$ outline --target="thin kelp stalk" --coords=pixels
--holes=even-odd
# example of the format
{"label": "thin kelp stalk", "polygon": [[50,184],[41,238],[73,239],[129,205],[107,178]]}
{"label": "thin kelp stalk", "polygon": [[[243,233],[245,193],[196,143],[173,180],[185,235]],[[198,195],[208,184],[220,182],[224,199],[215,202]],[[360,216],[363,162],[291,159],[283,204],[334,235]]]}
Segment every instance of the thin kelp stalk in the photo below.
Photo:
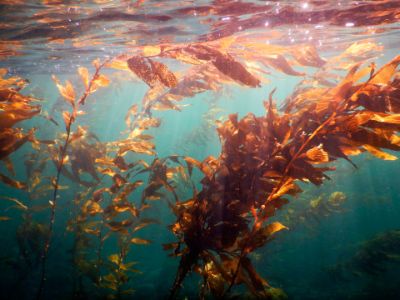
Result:
{"label": "thin kelp stalk", "polygon": [[98,246],[96,256],[97,254],[97,267],[100,271],[100,268],[103,262],[102,261],[102,252],[104,244],[104,239],[103,232],[105,220],[104,219],[104,215],[103,217],[100,226],[98,236],[99,244]]}
{"label": "thin kelp stalk", "polygon": [[64,144],[62,148],[60,157],[61,157],[57,165],[57,172],[55,180],[53,184],[54,185],[53,196],[50,202],[51,211],[49,227],[49,232],[46,238],[44,247],[43,252],[41,258],[41,271],[39,288],[36,299],[41,299],[42,291],[43,293],[44,284],[46,273],[46,266],[48,254],[50,246],[50,242],[53,232],[53,228],[55,221],[56,201],[58,193],[58,186],[63,165],[67,148],[69,143],[71,130],[70,129],[73,122],[73,118],[70,118],[68,125],[66,127],[67,131],[67,135]]}
{"label": "thin kelp stalk", "polygon": [[191,251],[189,253],[185,254],[184,255],[180,261],[180,262],[176,275],[173,285],[171,289],[170,294],[168,299],[170,300],[174,299],[180,288],[182,283],[186,277],[186,276],[190,271],[193,265],[194,265],[198,258],[199,254]]}
{"label": "thin kelp stalk", "polygon": [[125,237],[120,235],[119,240],[119,244],[120,250],[118,254],[118,260],[117,267],[115,271],[116,277],[116,286],[117,284],[116,298],[120,300],[123,292],[122,287],[122,285],[128,281],[128,279],[125,273],[123,272],[124,262],[128,253],[129,249],[129,240]]}
{"label": "thin kelp stalk", "polygon": [[78,101],[76,106],[75,99],[75,93],[73,87],[68,80],[65,87],[63,87],[55,76],[52,76],[61,94],[72,107],[72,115],[68,112],[63,112],[63,116],[66,127],[66,137],[59,156],[56,161],[57,165],[57,169],[56,176],[52,183],[54,187],[52,200],[49,201],[51,210],[48,235],[47,235],[41,257],[41,270],[39,288],[35,299],[41,299],[43,293],[44,285],[46,278],[46,268],[47,260],[54,228],[57,199],[61,174],[64,164],[68,147],[71,141],[71,127],[75,120],[78,114],[78,107],[84,105],[85,101],[89,94],[95,91],[102,83],[103,78],[100,77],[99,72],[109,60],[107,60],[100,65],[96,60],[94,63],[96,70],[90,81],[87,69],[80,67],[79,72],[85,84],[85,92]]}
{"label": "thin kelp stalk", "polygon": [[70,226],[67,226],[67,230],[74,233],[74,240],[72,249],[71,253],[72,259],[74,265],[73,272],[73,282],[72,297],[81,299],[85,295],[84,291],[82,279],[82,275],[79,271],[78,267],[79,263],[79,258],[81,245],[83,237],[83,227],[80,221],[79,207],[87,195],[91,190],[89,189],[82,193],[78,193],[75,198],[73,202],[73,214],[72,212],[73,219],[71,222]]}

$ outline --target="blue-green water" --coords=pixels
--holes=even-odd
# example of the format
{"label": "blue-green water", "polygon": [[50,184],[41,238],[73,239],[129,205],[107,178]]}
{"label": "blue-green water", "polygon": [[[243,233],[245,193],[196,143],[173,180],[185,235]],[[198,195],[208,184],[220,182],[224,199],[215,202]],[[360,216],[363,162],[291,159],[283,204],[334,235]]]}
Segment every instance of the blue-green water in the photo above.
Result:
{"label": "blue-green water", "polygon": [[[22,12],[13,16],[16,8],[2,3],[4,20],[1,35],[1,67],[8,69],[9,75],[29,79],[29,84],[19,93],[35,96],[42,112],[30,119],[15,124],[13,128],[23,128],[25,132],[34,127],[36,140],[58,141],[55,145],[42,143],[39,150],[29,141],[8,156],[14,166],[15,174],[6,169],[6,156],[0,166],[0,173],[32,186],[32,178],[26,171],[26,163],[32,154],[34,166],[42,158],[46,165],[38,175],[41,181],[35,189],[16,189],[0,181],[0,216],[8,217],[0,222],[0,298],[8,299],[167,299],[174,281],[180,258],[168,255],[161,245],[177,241],[169,226],[177,220],[169,204],[175,199],[164,185],[160,200],[146,202],[151,206],[134,217],[152,220],[151,224],[137,232],[129,232],[128,236],[149,240],[148,244],[130,243],[123,263],[135,262],[119,289],[104,286],[106,276],[117,268],[110,257],[121,254],[121,240],[127,235],[108,229],[103,214],[94,214],[82,223],[100,227],[101,237],[79,231],[77,219],[88,199],[92,199],[94,190],[111,187],[112,177],[100,173],[104,167],[97,161],[93,166],[100,179],[90,188],[61,174],[58,194],[55,200],[51,183],[57,172],[53,159],[65,139],[65,129],[61,113],[72,108],[61,96],[51,75],[55,75],[63,82],[72,81],[77,99],[86,91],[77,74],[78,67],[87,67],[91,75],[95,71],[91,63],[94,58],[123,60],[139,53],[144,45],[163,45],[181,47],[181,43],[206,45],[227,53],[242,63],[247,69],[268,80],[255,89],[226,76],[212,78],[218,85],[218,90],[207,89],[176,103],[184,105],[179,110],[151,111],[151,117],[160,119],[162,125],[143,131],[153,137],[154,154],[128,153],[125,161],[136,162],[142,159],[148,164],[171,155],[190,156],[201,162],[209,156],[220,157],[221,141],[218,136],[216,123],[227,120],[229,114],[237,113],[240,119],[250,112],[258,117],[265,116],[264,103],[271,91],[276,88],[273,98],[279,109],[303,79],[314,80],[318,71],[337,74],[332,82],[337,85],[349,69],[339,63],[369,65],[373,60],[379,68],[396,56],[400,39],[397,28],[400,11],[396,0],[375,9],[387,17],[383,21],[371,11],[375,21],[361,23],[365,12],[362,5],[370,5],[370,1],[349,4],[334,18],[337,1],[312,1],[304,6],[282,0],[283,11],[294,9],[296,13],[291,20],[281,20],[267,10],[270,22],[260,24],[258,6],[262,4],[276,10],[277,1],[198,1],[179,1],[180,5],[205,13],[199,21],[189,13],[178,12],[173,1],[121,1],[121,7],[105,2],[76,5],[69,3],[29,4],[17,3]],[[400,170],[398,160],[380,160],[367,152],[352,158],[357,168],[342,159],[330,163],[337,168],[320,187],[306,182],[299,183],[304,192],[294,197],[271,218],[289,227],[264,246],[249,254],[255,268],[272,287],[282,289],[289,299],[397,299],[400,292],[400,236],[387,234],[400,231]],[[125,119],[128,110],[136,103],[143,113],[145,95],[150,87],[136,74],[127,68],[120,70],[107,65],[101,71],[111,82],[89,95],[84,105],[78,107],[84,112],[72,125],[72,133],[80,126],[97,136],[98,142],[90,147],[105,147],[108,158],[116,153],[113,144],[126,139],[130,132]],[[247,56],[246,43],[267,41],[278,48],[293,68],[305,73],[301,76],[292,76],[278,67],[259,64],[257,69],[250,64],[258,61],[256,56]],[[315,68],[296,63],[292,51],[311,44],[326,61],[326,65]],[[203,278],[193,270],[185,279],[176,298],[181,299],[198,299]],[[47,256],[43,291],[38,294],[42,269],[44,241],[51,217],[52,203],[57,202]],[[137,208],[141,207],[142,194],[151,181],[146,171],[136,177],[144,183],[127,198]],[[191,71],[178,60],[157,55],[181,80]],[[337,206],[313,207],[312,201],[319,198],[324,204],[334,192],[342,192],[346,199]],[[174,181],[181,201],[193,198],[193,189],[180,177]],[[347,56],[343,54],[354,43],[359,43],[366,49],[371,42],[376,46],[371,56],[359,51]],[[252,298],[243,283],[223,297]],[[218,31],[223,36],[241,37],[225,49],[219,46]],[[237,22],[248,20],[255,15],[254,22],[237,23],[243,29],[227,30],[228,25],[220,24],[232,18]],[[201,192],[203,174],[196,169],[192,176],[193,185]],[[302,24],[302,9],[320,21]],[[241,13],[234,9],[232,3],[247,4],[254,8]],[[41,226],[45,233],[24,231],[24,224]],[[299,40],[302,27],[310,29],[313,39]],[[313,11],[326,11],[326,21],[312,15]],[[8,53],[10,40],[19,45],[14,54]],[[94,177],[86,173],[79,179],[94,182]],[[287,30],[294,32],[297,41],[291,42]],[[41,24],[47,24],[55,31],[49,34]],[[74,202],[76,196],[86,192],[80,203]],[[326,26],[326,36],[320,32],[318,26]],[[345,18],[354,14],[355,25]],[[83,41],[87,44],[81,47],[72,44]],[[205,298],[212,299],[216,296],[206,292]],[[102,30],[102,12],[114,17],[104,17]],[[56,125],[45,116],[50,116],[60,125]],[[56,43],[57,33],[64,42]],[[77,262],[87,261],[86,269]],[[116,196],[111,193],[106,200],[110,201]],[[360,16],[354,9],[360,4]],[[24,206],[19,205],[10,198],[19,200]],[[73,161],[76,154],[67,152]],[[174,20],[164,20],[162,16],[168,16]],[[205,7],[215,7],[206,13]],[[37,191],[42,185],[47,191]],[[23,27],[23,16],[28,17]],[[106,199],[101,204],[105,210]],[[121,33],[120,28],[130,29]],[[68,161],[65,168],[71,170]]]}

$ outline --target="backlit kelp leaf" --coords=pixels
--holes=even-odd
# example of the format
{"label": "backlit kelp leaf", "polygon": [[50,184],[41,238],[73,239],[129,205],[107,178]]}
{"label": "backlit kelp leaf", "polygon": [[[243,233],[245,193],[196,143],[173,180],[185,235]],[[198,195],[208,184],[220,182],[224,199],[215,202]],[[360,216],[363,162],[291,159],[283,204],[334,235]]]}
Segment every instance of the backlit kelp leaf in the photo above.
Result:
{"label": "backlit kelp leaf", "polygon": [[72,119],[71,121],[72,116],[71,116],[70,112],[66,111],[65,110],[62,114],[64,122],[65,125],[67,129],[70,127],[71,123]]}
{"label": "backlit kelp leaf", "polygon": [[154,74],[151,68],[151,67],[146,59],[139,56],[134,56],[130,58],[127,61],[129,69],[141,79],[149,86],[152,87],[156,84],[158,80],[158,75]]}
{"label": "backlit kelp leaf", "polygon": [[89,205],[87,207],[87,211],[89,215],[94,216],[98,214],[103,212],[103,210],[100,205],[99,203],[89,200]]}
{"label": "backlit kelp leaf", "polygon": [[114,169],[109,168],[101,169],[99,167],[98,171],[103,174],[112,177],[115,175],[116,175],[116,171],[112,170]]}
{"label": "backlit kelp leaf", "polygon": [[101,230],[92,228],[84,227],[83,230],[85,233],[90,234],[96,236],[98,236],[100,232],[100,231]]}
{"label": "backlit kelp leaf", "polygon": [[106,208],[105,212],[107,213],[112,210],[116,213],[122,213],[128,211],[133,215],[131,216],[137,217],[139,213],[138,214],[138,210],[134,207],[134,205],[130,203],[127,203],[123,204],[118,204],[110,205],[110,206]]}
{"label": "backlit kelp leaf", "polygon": [[133,182],[126,183],[123,189],[119,194],[118,198],[124,200],[126,200],[130,194],[143,184],[143,181],[141,180],[135,180],[137,181]]}
{"label": "backlit kelp leaf", "polygon": [[79,67],[78,70],[79,75],[80,75],[82,80],[84,84],[85,89],[88,89],[89,85],[89,73],[87,68],[83,67]]}
{"label": "backlit kelp leaf", "polygon": [[329,157],[328,153],[321,147],[319,146],[309,149],[305,154],[308,159],[309,159],[314,163],[324,163],[329,162]]}
{"label": "backlit kelp leaf", "polygon": [[4,129],[0,131],[0,159],[4,159],[17,150],[22,146],[28,141],[34,141],[34,135],[35,129],[31,129],[27,134],[24,134],[22,130],[18,128],[17,129],[10,128]]}
{"label": "backlit kelp leaf", "polygon": [[147,134],[141,134],[137,136],[136,137],[136,138],[144,140],[150,140],[155,138],[151,135]]}
{"label": "backlit kelp leaf", "polygon": [[108,282],[109,285],[104,286],[106,287],[115,290],[117,290],[118,286],[118,281],[116,277],[113,273],[111,273],[107,275],[102,277],[103,280],[107,282]]}
{"label": "backlit kelp leaf", "polygon": [[360,40],[362,41],[357,41],[351,44],[341,55],[344,58],[352,58],[356,59],[360,61],[368,59],[378,55],[383,49],[383,46],[371,40]]}
{"label": "backlit kelp leaf", "polygon": [[113,221],[106,223],[106,226],[110,228],[113,231],[120,231],[129,227],[132,226],[133,222],[131,219],[126,219],[128,220],[118,221]]}
{"label": "backlit kelp leaf", "polygon": [[[252,87],[256,87],[260,86],[260,80],[251,74],[245,67],[245,66],[236,60],[230,55],[208,46],[202,45],[191,45],[168,53],[169,56],[186,63],[197,65],[202,64],[202,61],[210,62],[223,74],[237,82]],[[216,81],[216,74],[211,73],[209,77],[214,77],[213,80]],[[200,73],[201,74],[206,75],[205,72]],[[206,69],[202,70],[206,72]]]}
{"label": "backlit kelp leaf", "polygon": [[129,66],[128,68],[127,62],[126,60],[121,58],[122,57],[118,57],[111,60],[111,61],[106,64],[106,65],[108,68],[112,68],[118,70],[129,71]]}
{"label": "backlit kelp leaf", "polygon": [[179,243],[168,243],[166,244],[162,244],[163,249],[166,250],[177,249],[179,245]]}
{"label": "backlit kelp leaf", "polygon": [[157,111],[174,110],[181,111],[180,106],[175,104],[175,103],[166,99],[162,99],[158,101],[152,106],[153,111],[154,110]]}
{"label": "backlit kelp leaf", "polygon": [[161,123],[160,119],[158,118],[144,118],[140,120],[139,119],[138,124],[139,128],[145,130],[151,127],[159,127]]}
{"label": "backlit kelp leaf", "polygon": [[136,118],[138,112],[138,108],[137,104],[133,104],[128,110],[125,116],[125,123],[127,128],[131,128],[132,120]]}
{"label": "backlit kelp leaf", "polygon": [[101,68],[100,67],[100,63],[101,65],[100,60],[101,59],[97,58],[92,61],[92,65],[97,69]]}
{"label": "backlit kelp leaf", "polygon": [[289,228],[279,222],[274,222],[268,225],[260,228],[255,232],[254,237],[250,242],[251,248],[254,249],[262,246],[273,238],[275,234],[276,233],[282,230],[287,229]]}
{"label": "backlit kelp leaf", "polygon": [[24,103],[27,100],[24,98],[20,99],[21,101],[20,103],[15,95],[12,102],[4,102],[0,104],[0,130],[4,130],[12,127],[16,124],[22,121],[30,119],[35,116],[40,114],[40,106],[35,106]]}
{"label": "backlit kelp leaf", "polygon": [[184,159],[187,165],[189,176],[193,175],[192,174],[193,166],[195,166],[199,169],[201,169],[201,162],[197,160],[190,157],[184,157]]}
{"label": "backlit kelp leaf", "polygon": [[319,56],[315,47],[311,45],[305,45],[307,46],[297,47],[292,52],[293,57],[301,64],[305,66],[317,67],[321,67],[327,62]]}
{"label": "backlit kelp leaf", "polygon": [[147,245],[151,243],[149,240],[138,238],[133,238],[129,241],[131,241],[131,243],[139,245]]}
{"label": "backlit kelp leaf", "polygon": [[112,178],[114,183],[112,188],[110,188],[110,191],[114,193],[125,184],[127,183],[127,180],[119,174],[117,172]]}
{"label": "backlit kelp leaf", "polygon": [[117,265],[120,265],[121,261],[120,256],[119,254],[113,254],[109,256],[108,255],[108,260],[113,263]]}
{"label": "backlit kelp leaf", "polygon": [[286,74],[296,76],[304,76],[305,74],[306,73],[296,71],[292,68],[285,58],[281,55],[275,55],[273,56],[269,56],[265,58],[261,61],[262,63],[272,67],[275,69],[280,71]]}
{"label": "backlit kelp leaf", "polygon": [[166,196],[162,193],[155,191],[156,190],[162,187],[162,184],[154,184],[154,183],[150,185],[149,188],[146,188],[142,196],[142,198],[150,201],[156,201],[161,199]]}
{"label": "backlit kelp leaf", "polygon": [[378,71],[375,74],[369,81],[368,83],[371,84],[387,84],[391,78],[392,78],[396,71],[398,66],[400,63],[400,56],[398,56],[384,66]]}
{"label": "backlit kelp leaf", "polygon": [[271,236],[277,232],[278,232],[282,230],[287,229],[289,228],[279,222],[274,222],[266,226],[263,230],[263,234],[267,236]]}
{"label": "backlit kelp leaf", "polygon": [[18,208],[24,210],[28,210],[28,207],[20,201],[17,199],[12,197],[4,196],[0,196],[0,198],[16,203]]}
{"label": "backlit kelp leaf", "polygon": [[139,263],[135,261],[133,261],[125,264],[121,264],[120,269],[126,271],[137,273],[142,273],[139,271],[131,268],[135,265]]}
{"label": "backlit kelp leaf", "polygon": [[6,221],[11,220],[11,218],[7,216],[0,216],[0,221]]}
{"label": "backlit kelp leaf", "polygon": [[198,59],[192,54],[186,51],[184,50],[186,49],[177,49],[173,51],[169,51],[167,55],[172,58],[173,58],[184,63],[195,65],[199,65],[204,63],[204,62]]}
{"label": "backlit kelp leaf", "polygon": [[290,178],[289,178],[284,182],[286,183],[282,184],[280,188],[276,191],[275,191],[273,196],[268,198],[271,200],[276,199],[286,194],[293,195],[295,195],[301,192],[302,191],[296,183],[294,183],[294,180]]}
{"label": "backlit kelp leaf", "polygon": [[148,58],[143,58],[139,56],[135,56],[128,59],[127,63],[130,70],[134,73],[148,85],[152,88],[155,87],[158,82],[161,82],[164,86],[169,87],[173,87],[177,85],[177,80],[174,74],[169,70],[167,66],[159,62],[154,61]]}
{"label": "backlit kelp leaf", "polygon": [[6,74],[7,76],[8,71],[7,68],[0,68],[0,76],[1,80]]}
{"label": "backlit kelp leaf", "polygon": [[71,104],[71,106],[75,106],[75,92],[73,87],[70,81],[67,80],[65,86],[62,85],[58,78],[54,75],[52,75],[52,78],[56,85],[61,95],[67,102]]}
{"label": "backlit kelp leaf", "polygon": [[153,72],[157,74],[158,78],[164,86],[171,88],[175,87],[178,83],[177,79],[174,74],[168,69],[166,65],[156,61],[150,60],[151,67]]}
{"label": "backlit kelp leaf", "polygon": [[143,228],[148,226],[148,225],[160,223],[156,220],[150,219],[142,219],[139,223],[139,224],[135,226],[132,230],[134,232],[135,232]]}
{"label": "backlit kelp leaf", "polygon": [[120,148],[117,155],[124,156],[127,152],[131,151],[132,152],[145,154],[149,155],[153,155],[156,153],[152,150],[156,147],[155,146],[152,142],[143,140],[137,140],[139,141],[131,140],[127,140],[125,141],[120,143]]}
{"label": "backlit kelp leaf", "polygon": [[395,156],[388,153],[382,151],[377,148],[370,145],[363,145],[363,149],[364,148],[370,153],[376,157],[380,159],[387,160],[396,160],[399,159]]}
{"label": "backlit kelp leaf", "polygon": [[157,45],[150,45],[148,46],[144,46],[142,50],[144,56],[156,56],[160,54],[161,52],[161,47]]}
{"label": "backlit kelp leaf", "polygon": [[400,144],[398,144],[392,143],[391,138],[369,130],[360,129],[352,133],[351,137],[354,142],[359,143],[361,144],[359,145],[368,145],[372,146],[376,148],[384,148],[396,151],[400,151]]}
{"label": "backlit kelp leaf", "polygon": [[118,156],[114,158],[112,162],[114,165],[116,167],[122,171],[126,171],[134,167],[138,164],[140,164],[137,162],[128,164],[124,159],[122,156]]}
{"label": "backlit kelp leaf", "polygon": [[15,180],[8,177],[0,173],[0,181],[1,181],[6,184],[12,187],[19,189],[26,190],[28,188],[26,184],[26,183]]}
{"label": "backlit kelp leaf", "polygon": [[95,80],[92,80],[92,85],[91,85],[89,93],[93,93],[99,89],[97,88],[104,87],[105,87],[109,85],[110,81],[104,74],[100,74],[93,79]]}
{"label": "backlit kelp leaf", "polygon": [[369,120],[372,120],[377,122],[393,124],[398,125],[400,125],[400,114],[388,114],[376,113],[374,114],[370,114],[370,116]]}
{"label": "backlit kelp leaf", "polygon": [[14,176],[16,175],[15,171],[14,166],[10,158],[8,157],[7,157],[2,160],[4,162],[5,166],[9,173],[13,175]]}
{"label": "backlit kelp leaf", "polygon": [[219,71],[228,76],[234,80],[251,87],[259,87],[261,81],[248,72],[246,68],[241,64],[235,60],[229,55],[224,55],[220,53],[216,58],[212,61],[214,65]]}

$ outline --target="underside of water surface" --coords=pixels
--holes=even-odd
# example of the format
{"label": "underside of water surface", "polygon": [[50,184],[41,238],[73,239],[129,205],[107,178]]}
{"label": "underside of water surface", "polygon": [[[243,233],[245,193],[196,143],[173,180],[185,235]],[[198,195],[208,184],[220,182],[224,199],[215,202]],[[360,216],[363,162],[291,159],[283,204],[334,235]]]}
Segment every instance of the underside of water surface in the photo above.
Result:
{"label": "underside of water surface", "polygon": [[400,292],[400,171],[398,159],[400,148],[400,2],[395,0],[353,1],[170,0],[166,1],[144,0],[39,1],[0,0],[0,299],[397,299]]}

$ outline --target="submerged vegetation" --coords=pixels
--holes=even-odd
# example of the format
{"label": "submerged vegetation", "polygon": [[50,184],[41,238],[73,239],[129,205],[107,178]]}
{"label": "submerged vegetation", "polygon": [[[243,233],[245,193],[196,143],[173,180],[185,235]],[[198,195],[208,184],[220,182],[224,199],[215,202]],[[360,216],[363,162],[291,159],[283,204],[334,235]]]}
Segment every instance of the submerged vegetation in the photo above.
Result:
{"label": "submerged vegetation", "polygon": [[[397,160],[396,152],[400,150],[400,96],[399,55],[380,67],[375,63],[383,48],[372,40],[362,40],[349,44],[340,52],[322,57],[314,45],[284,46],[262,42],[263,34],[256,31],[225,34],[221,37],[194,42],[167,42],[142,46],[136,44],[131,50],[103,60],[95,59],[90,68],[78,67],[74,78],[63,82],[53,74],[52,79],[64,103],[47,113],[46,101],[24,92],[29,81],[0,69],[0,179],[4,192],[0,199],[3,209],[0,216],[1,225],[15,222],[15,242],[19,255],[2,258],[0,263],[16,273],[9,297],[23,297],[18,289],[29,281],[37,280],[32,289],[36,299],[48,298],[46,290],[50,289],[52,256],[69,260],[70,299],[122,299],[135,295],[134,276],[144,273],[146,262],[135,261],[135,255],[149,246],[161,247],[178,263],[169,291],[163,291],[162,297],[171,299],[180,298],[182,285],[188,280],[199,280],[196,292],[198,298],[234,299],[246,297],[254,299],[285,299],[286,294],[263,277],[252,260],[273,240],[301,224],[317,227],[321,218],[344,212],[349,196],[339,189],[310,198],[306,192],[310,185],[320,186],[330,179],[340,159],[358,169],[353,157],[366,152],[381,160]],[[248,89],[264,88],[276,74],[300,78],[292,93],[279,105],[273,88],[263,106],[263,112],[226,114],[216,101],[209,101],[209,110],[203,114],[200,126],[181,138],[175,153],[161,154],[156,138],[164,123],[162,111],[184,111],[189,104],[184,101],[200,94],[212,99],[226,97],[226,89],[233,86]],[[141,102],[134,99],[125,115],[125,130],[108,141],[96,133],[85,118],[96,105],[96,96],[116,83],[130,84],[134,80],[147,86]],[[353,273],[379,273],[384,263],[398,260],[399,232],[391,231],[370,241],[349,261],[332,268],[336,275],[349,267]],[[211,142],[214,134],[219,138],[220,150],[218,156],[206,155],[205,159],[189,156],[192,148]],[[159,214],[160,205],[169,209],[169,238],[167,242],[147,233],[165,221]],[[62,234],[70,247],[65,251],[52,245]],[[25,176],[18,173],[21,161],[25,168]],[[5,50],[0,55],[6,58],[13,55]],[[393,18],[384,7],[388,19]]]}
{"label": "submerged vegetation", "polygon": [[359,245],[355,255],[345,262],[338,263],[336,266],[330,268],[330,270],[332,277],[338,280],[350,280],[354,276],[360,277],[364,274],[371,276],[376,276],[380,275],[389,269],[392,263],[398,263],[400,258],[399,254],[400,250],[400,234],[399,230],[391,230],[377,235],[371,239]]}

